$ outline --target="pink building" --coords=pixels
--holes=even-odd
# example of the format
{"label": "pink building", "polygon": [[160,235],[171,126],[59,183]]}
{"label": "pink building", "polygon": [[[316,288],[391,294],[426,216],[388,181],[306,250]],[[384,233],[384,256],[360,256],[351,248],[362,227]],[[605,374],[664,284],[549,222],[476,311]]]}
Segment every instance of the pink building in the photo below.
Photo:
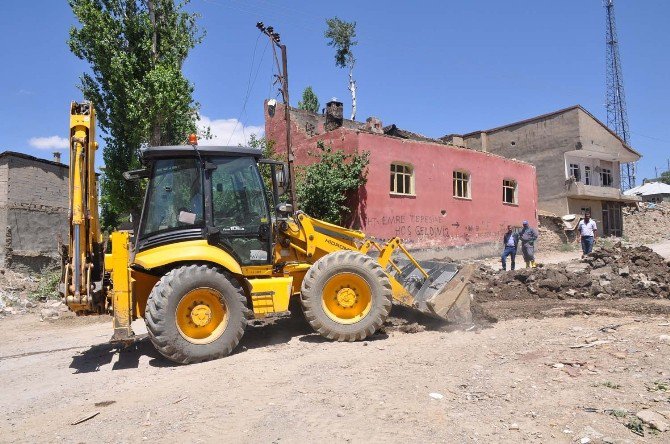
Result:
{"label": "pink building", "polygon": [[[370,151],[367,184],[360,190],[350,225],[363,230],[369,235],[382,239],[400,236],[410,248],[493,247],[497,249],[508,224],[519,227],[524,219],[536,226],[537,190],[535,167],[529,164],[484,152],[455,147],[444,142],[401,130],[394,125],[383,127],[378,119],[370,118],[364,123],[342,119],[342,103],[329,101],[324,115],[291,108],[291,127],[292,145],[298,166],[314,161],[306,152],[315,149],[318,141],[347,152]],[[285,152],[286,130],[283,104],[269,107],[265,104],[265,123],[266,137],[275,141],[277,152]]]}

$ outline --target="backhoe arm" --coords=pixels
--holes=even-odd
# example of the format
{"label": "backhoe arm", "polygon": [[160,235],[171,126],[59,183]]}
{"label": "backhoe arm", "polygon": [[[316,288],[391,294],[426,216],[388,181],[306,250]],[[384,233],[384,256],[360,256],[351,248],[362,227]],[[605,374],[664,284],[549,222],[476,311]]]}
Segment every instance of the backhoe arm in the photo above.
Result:
{"label": "backhoe arm", "polygon": [[95,171],[95,152],[98,146],[95,140],[95,113],[91,102],[72,102],[70,109],[69,225],[69,240],[67,257],[64,264],[61,291],[69,308],[78,313],[102,312],[104,308],[103,284],[104,264],[98,207],[98,186]]}

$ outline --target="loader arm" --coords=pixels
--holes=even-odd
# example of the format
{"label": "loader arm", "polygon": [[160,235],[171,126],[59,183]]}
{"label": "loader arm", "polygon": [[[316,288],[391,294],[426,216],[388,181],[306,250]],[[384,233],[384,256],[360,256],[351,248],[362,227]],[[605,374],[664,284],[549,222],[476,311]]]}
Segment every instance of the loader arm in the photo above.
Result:
{"label": "loader arm", "polygon": [[473,265],[460,266],[456,264],[432,261],[417,261],[405,247],[400,238],[393,238],[382,244],[358,230],[348,229],[313,218],[298,210],[294,216],[278,224],[280,233],[275,251],[276,261],[290,274],[305,270],[316,261],[327,254],[342,250],[353,250],[376,257],[378,263],[383,268],[391,283],[394,300],[403,305],[408,306],[428,315],[460,323],[467,323],[471,322],[469,286],[469,281],[474,269]]}

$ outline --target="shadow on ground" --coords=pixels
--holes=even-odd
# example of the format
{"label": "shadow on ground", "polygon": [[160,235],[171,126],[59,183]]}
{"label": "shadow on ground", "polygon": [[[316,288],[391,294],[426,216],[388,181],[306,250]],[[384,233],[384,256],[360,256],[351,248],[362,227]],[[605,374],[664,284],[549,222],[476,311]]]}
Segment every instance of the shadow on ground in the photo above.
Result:
{"label": "shadow on ground", "polygon": [[[134,343],[126,347],[109,343],[97,344],[73,356],[70,366],[75,374],[99,371],[101,367],[110,364],[118,356],[112,367],[113,371],[138,368],[141,357],[146,356],[150,358],[149,365],[156,367],[169,367],[178,365],[161,356],[146,335],[141,335]],[[314,332],[299,308],[292,307],[292,313],[250,322],[242,339],[233,354],[242,353],[248,350],[288,343],[293,337],[298,337],[300,341],[311,343],[326,343],[332,341]],[[406,307],[394,305],[391,314],[380,330],[365,341],[383,340],[389,337],[388,332],[417,333],[425,330],[434,331],[454,331],[464,328],[439,319],[432,318]]]}
{"label": "shadow on ground", "polygon": [[93,345],[88,349],[74,356],[69,367],[75,370],[74,374],[87,373],[99,371],[101,367],[111,363],[115,355],[118,355],[118,359],[113,365],[112,370],[120,370],[138,368],[141,356],[147,356],[151,358],[149,362],[150,366],[159,367],[176,366],[177,364],[171,362],[161,356],[151,343],[146,335],[140,335],[134,343],[128,346],[121,346],[117,344],[107,343]]}
{"label": "shadow on ground", "polygon": [[[134,343],[126,347],[110,343],[97,344],[73,356],[72,361],[69,367],[73,369],[75,374],[95,372],[100,370],[103,366],[110,364],[117,355],[118,357],[111,370],[120,370],[138,368],[141,357],[146,356],[150,357],[149,365],[156,367],[167,367],[180,365],[165,359],[154,347],[146,334],[139,336]],[[301,312],[294,310],[294,314],[267,318],[263,320],[254,320],[250,322],[240,343],[233,353],[240,353],[250,349],[260,348],[289,342],[294,337],[312,334],[313,330],[305,320]]]}

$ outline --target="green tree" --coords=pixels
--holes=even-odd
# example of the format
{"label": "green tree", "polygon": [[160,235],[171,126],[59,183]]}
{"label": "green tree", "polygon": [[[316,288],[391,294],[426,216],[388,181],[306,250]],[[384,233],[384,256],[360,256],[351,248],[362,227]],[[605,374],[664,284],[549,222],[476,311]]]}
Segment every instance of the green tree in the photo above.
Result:
{"label": "green tree", "polygon": [[334,150],[320,142],[317,145],[317,151],[308,154],[315,159],[315,162],[301,169],[298,175],[297,188],[297,198],[301,209],[311,216],[336,224],[341,224],[352,211],[346,204],[359,188],[366,183],[367,167],[369,160],[369,152],[347,154],[340,150]]}
{"label": "green tree", "polygon": [[326,20],[327,29],[323,35],[329,40],[328,45],[335,48],[335,61],[337,67],[349,69],[349,84],[348,88],[351,94],[352,102],[352,109],[351,120],[355,120],[356,112],[356,83],[353,77],[353,69],[356,61],[351,48],[357,44],[356,37],[356,22],[345,22],[336,17]]}
{"label": "green tree", "polygon": [[667,171],[660,174],[660,180],[666,184],[670,185],[670,171]]}
{"label": "green tree", "polygon": [[182,65],[190,50],[202,40],[203,36],[196,24],[196,15],[183,11],[188,0],[175,4],[173,0],[69,0],[69,4],[80,25],[71,27],[68,43],[71,50],[77,57],[90,63],[91,71],[82,75],[79,87],[86,99],[92,101],[97,112],[99,126],[105,132],[103,155],[105,166],[101,181],[102,226],[106,229],[113,229],[130,213],[138,224],[142,198],[142,183],[125,181],[121,175],[124,171],[140,167],[138,151],[142,144],[154,146],[185,143],[189,133],[196,132],[198,104],[193,101],[193,86],[182,74]]}
{"label": "green tree", "polygon": [[318,98],[312,89],[311,86],[307,86],[303,92],[301,101],[299,101],[298,108],[304,110],[310,111],[314,113],[318,113],[320,106]]}

